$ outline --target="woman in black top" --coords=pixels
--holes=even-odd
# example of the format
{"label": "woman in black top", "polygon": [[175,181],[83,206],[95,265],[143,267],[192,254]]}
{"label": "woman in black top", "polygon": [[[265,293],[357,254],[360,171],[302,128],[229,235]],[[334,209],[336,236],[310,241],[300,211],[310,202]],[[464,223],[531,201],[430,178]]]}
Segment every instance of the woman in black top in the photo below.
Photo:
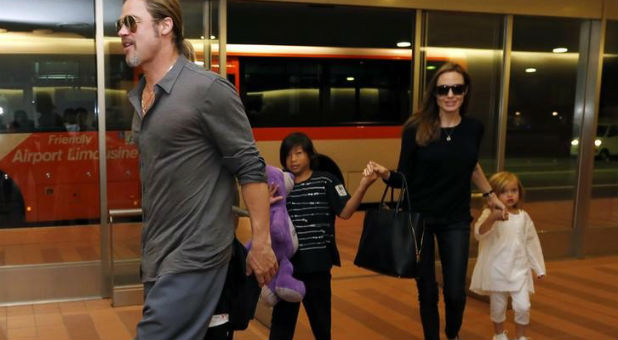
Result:
{"label": "woman in black top", "polygon": [[402,187],[402,173],[408,182],[411,205],[413,210],[421,213],[425,220],[426,228],[417,282],[421,317],[425,339],[439,339],[438,287],[435,276],[434,236],[437,240],[443,274],[446,327],[445,332],[449,339],[456,339],[461,326],[466,299],[465,286],[471,217],[470,212],[471,180],[483,193],[491,207],[505,211],[504,206],[493,193],[478,161],[479,148],[483,133],[483,127],[480,121],[464,116],[469,99],[470,77],[460,65],[448,63],[440,68],[429,83],[421,110],[413,114],[403,126],[402,141],[398,172],[393,172],[374,162],[370,162],[365,172],[376,172],[386,183],[395,187]]}

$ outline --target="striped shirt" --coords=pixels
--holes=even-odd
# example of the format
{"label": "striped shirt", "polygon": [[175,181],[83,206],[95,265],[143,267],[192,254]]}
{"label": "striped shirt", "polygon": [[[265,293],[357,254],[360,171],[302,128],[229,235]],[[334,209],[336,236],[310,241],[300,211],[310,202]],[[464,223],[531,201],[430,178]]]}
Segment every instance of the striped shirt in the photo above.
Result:
{"label": "striped shirt", "polygon": [[350,196],[342,183],[334,176],[328,172],[314,171],[309,179],[300,183],[296,183],[287,198],[287,209],[298,236],[299,248],[292,260],[295,267],[295,272],[301,272],[306,273],[329,270],[334,265],[341,265],[335,241],[335,217],[342,211]]}

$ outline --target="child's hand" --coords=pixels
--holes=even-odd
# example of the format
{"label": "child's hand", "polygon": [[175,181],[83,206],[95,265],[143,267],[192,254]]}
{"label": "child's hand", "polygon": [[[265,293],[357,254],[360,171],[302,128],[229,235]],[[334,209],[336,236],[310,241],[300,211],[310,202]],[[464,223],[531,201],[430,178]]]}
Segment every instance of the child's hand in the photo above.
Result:
{"label": "child's hand", "polygon": [[368,186],[370,185],[377,180],[378,176],[378,174],[370,168],[369,163],[366,168],[363,171],[363,176],[361,179],[361,184],[364,184]]}
{"label": "child's hand", "polygon": [[277,192],[278,188],[278,186],[277,185],[273,183],[274,184],[269,184],[269,199],[270,205],[272,205],[278,202],[283,200],[283,196],[275,196]]}
{"label": "child's hand", "polygon": [[508,220],[508,212],[503,202],[499,200],[495,193],[493,193],[488,196],[488,200],[487,204],[490,209],[492,210],[492,215],[496,210],[500,212],[500,217],[496,219],[498,220],[504,220],[504,221]]}
{"label": "child's hand", "polygon": [[537,275],[537,279],[539,279],[539,280],[544,278],[545,276],[545,274],[539,274],[541,275]]}
{"label": "child's hand", "polygon": [[365,171],[369,173],[374,173],[378,176],[384,179],[388,179],[390,176],[390,172],[388,169],[381,165],[372,161],[369,161],[366,168],[364,172],[365,174]]}
{"label": "child's hand", "polygon": [[[493,208],[490,208],[491,213],[490,211],[489,219],[493,221],[500,221],[504,220],[504,215],[503,210],[501,210],[495,207],[491,207]],[[507,214],[507,218],[508,220],[508,216]]]}

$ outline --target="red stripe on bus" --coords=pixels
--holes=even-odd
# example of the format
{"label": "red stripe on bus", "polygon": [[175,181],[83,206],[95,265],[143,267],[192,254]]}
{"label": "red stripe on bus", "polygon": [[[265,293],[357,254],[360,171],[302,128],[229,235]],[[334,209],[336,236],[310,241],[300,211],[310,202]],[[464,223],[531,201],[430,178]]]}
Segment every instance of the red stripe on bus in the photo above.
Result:
{"label": "red stripe on bus", "polygon": [[358,139],[375,139],[398,138],[401,136],[401,126],[353,126],[351,127],[293,127],[259,128],[254,128],[253,131],[256,141],[280,141],[292,132],[303,132],[313,139],[320,140]]}

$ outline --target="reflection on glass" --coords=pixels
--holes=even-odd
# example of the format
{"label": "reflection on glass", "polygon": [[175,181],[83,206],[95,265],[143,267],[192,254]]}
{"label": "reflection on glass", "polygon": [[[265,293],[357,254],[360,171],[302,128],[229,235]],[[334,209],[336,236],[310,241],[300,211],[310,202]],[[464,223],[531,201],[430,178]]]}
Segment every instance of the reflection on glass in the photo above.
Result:
{"label": "reflection on glass", "polygon": [[249,117],[254,127],[267,126],[312,126],[363,123],[364,124],[399,124],[402,118],[408,115],[409,94],[407,90],[409,84],[410,64],[409,60],[400,60],[342,59],[332,60],[321,58],[264,58],[242,57],[238,59],[241,66],[240,91]]}
{"label": "reflection on glass", "polygon": [[396,48],[398,43],[411,43],[406,48],[412,44],[415,12],[410,10],[333,5],[278,3],[233,0],[228,2],[228,42],[236,44],[283,45],[363,47]]}
{"label": "reflection on glass", "polygon": [[513,42],[506,144],[506,169],[518,173],[526,189],[526,209],[534,217],[539,229],[553,230],[570,227],[572,214],[575,185],[576,157],[571,156],[573,141],[578,136],[581,117],[574,114],[577,71],[579,54],[579,44],[580,20],[515,16],[514,21]]}
{"label": "reflection on glass", "polygon": [[[99,210],[98,161],[95,112],[96,92],[96,72],[94,52],[94,3],[86,3],[76,7],[66,2],[5,2],[3,4],[3,16],[0,22],[0,106],[0,229],[0,238],[5,240],[0,247],[0,265],[39,264],[97,260],[99,256],[99,229],[82,224],[98,223]],[[10,13],[22,13],[14,17]]]}
{"label": "reflection on glass", "polygon": [[[259,3],[251,1],[230,1],[229,6],[229,31],[228,60],[239,64],[239,77],[237,85],[253,127],[296,126],[378,125],[398,125],[409,115],[410,106],[411,52],[412,31],[414,26],[414,11],[330,5]],[[266,20],[270,25],[261,25]]]}
{"label": "reflection on glass", "polygon": [[423,61],[424,85],[428,82],[440,66],[448,61],[461,64],[471,76],[471,99],[468,107],[467,114],[481,121],[485,128],[485,132],[480,151],[480,162],[485,171],[490,175],[495,169],[495,160],[497,140],[497,127],[499,106],[501,68],[503,43],[502,39],[503,29],[503,15],[469,14],[449,12],[427,12],[427,27],[426,45],[423,50],[425,57]]}
{"label": "reflection on glass", "polygon": [[618,21],[607,21],[605,47],[603,58],[603,64],[597,135],[594,143],[595,157],[589,225],[593,227],[607,227],[616,228],[618,224],[618,199],[616,195],[618,187]]}

